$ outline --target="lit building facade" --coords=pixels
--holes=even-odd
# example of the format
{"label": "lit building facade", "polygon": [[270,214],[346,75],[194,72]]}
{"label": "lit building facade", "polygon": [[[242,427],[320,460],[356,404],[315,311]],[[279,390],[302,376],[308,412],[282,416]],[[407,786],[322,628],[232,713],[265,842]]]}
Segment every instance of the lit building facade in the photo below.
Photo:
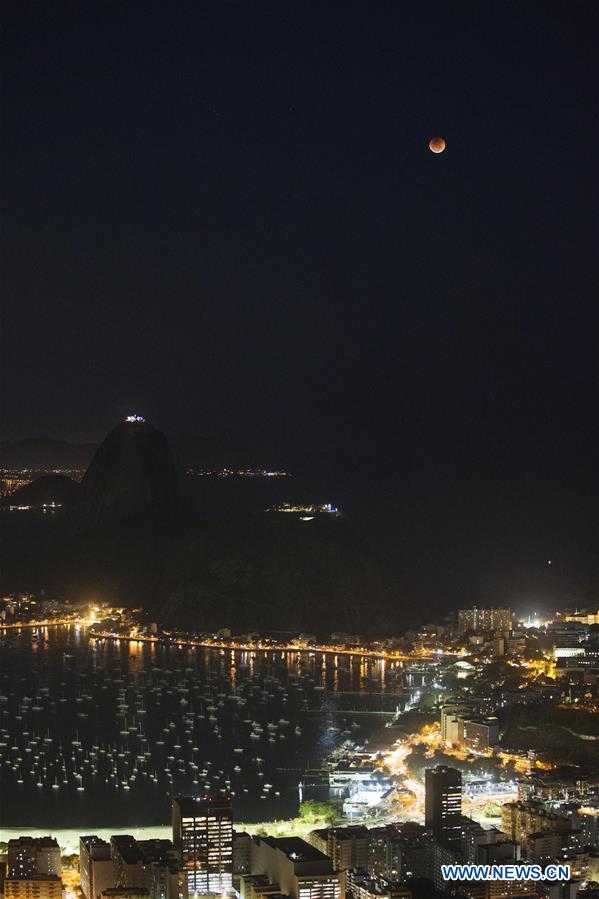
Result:
{"label": "lit building facade", "polygon": [[130,835],[119,835],[111,837],[111,852],[115,886],[128,887],[146,888],[148,884],[147,864],[145,856],[134,837]]}
{"label": "lit building facade", "polygon": [[4,895],[5,899],[62,899],[63,885],[60,877],[53,875],[32,875],[28,877],[7,878],[4,883]]}
{"label": "lit building facade", "polygon": [[472,717],[473,713],[473,707],[472,703],[464,702],[453,702],[445,704],[441,711],[441,733],[443,742],[451,744],[457,744],[460,739],[460,721],[467,716]]}
{"label": "lit building facade", "polygon": [[470,748],[479,751],[485,751],[492,747],[497,745],[499,741],[499,723],[497,718],[491,717],[486,718],[467,718],[463,720],[462,729],[462,739],[459,741]]}
{"label": "lit building facade", "polygon": [[234,832],[233,841],[233,871],[234,875],[242,875],[251,873],[251,850],[252,840],[250,835],[246,832]]}
{"label": "lit building facade", "polygon": [[367,868],[369,860],[368,850],[370,835],[368,828],[362,825],[351,825],[344,827],[336,827],[319,829],[310,833],[307,838],[307,842],[316,849],[329,857],[336,871],[347,870],[351,868]]}
{"label": "lit building facade", "polygon": [[105,890],[115,885],[110,844],[94,835],[80,836],[79,847],[80,886],[84,899],[95,899]]}
{"label": "lit building facade", "polygon": [[534,800],[527,801],[517,801],[504,804],[501,809],[501,830],[513,840],[524,845],[529,835],[547,831],[553,831],[563,833],[572,829],[571,820],[548,810],[542,803]]}
{"label": "lit building facade", "polygon": [[172,842],[167,839],[150,839],[148,840],[138,841],[138,846],[145,857],[146,871],[146,882],[151,899],[187,899],[187,876]]}
{"label": "lit building facade", "polygon": [[402,838],[394,824],[380,827],[369,829],[368,863],[365,867],[374,877],[382,877],[392,881],[400,878],[402,871]]}
{"label": "lit building facade", "polygon": [[426,769],[425,776],[425,825],[431,828],[436,839],[446,845],[460,847],[462,839],[462,778],[459,770],[445,766],[438,766],[432,769]]}
{"label": "lit building facade", "polygon": [[23,878],[37,876],[35,875],[61,877],[61,859],[60,848],[56,840],[51,837],[34,838],[30,837],[20,837],[8,841],[7,853],[8,859],[8,878]]}
{"label": "lit building facade", "polygon": [[233,813],[230,799],[210,798],[203,800],[187,797],[174,799],[172,808],[173,842],[176,849],[180,852],[182,863],[187,875],[187,887],[189,894],[207,895],[229,893],[233,887]]}
{"label": "lit building facade", "polygon": [[510,631],[512,628],[512,614],[511,610],[503,608],[479,608],[475,606],[471,608],[458,610],[458,633],[462,634],[469,630],[476,631]]}

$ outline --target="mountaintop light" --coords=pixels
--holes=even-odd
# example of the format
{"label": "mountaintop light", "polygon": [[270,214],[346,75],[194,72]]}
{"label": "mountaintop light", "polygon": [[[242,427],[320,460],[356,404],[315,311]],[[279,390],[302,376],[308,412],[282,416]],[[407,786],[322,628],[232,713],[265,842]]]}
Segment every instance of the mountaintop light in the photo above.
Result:
{"label": "mountaintop light", "polygon": [[144,423],[146,419],[142,416],[138,415],[133,414],[135,415],[130,415],[125,418],[126,423]]}

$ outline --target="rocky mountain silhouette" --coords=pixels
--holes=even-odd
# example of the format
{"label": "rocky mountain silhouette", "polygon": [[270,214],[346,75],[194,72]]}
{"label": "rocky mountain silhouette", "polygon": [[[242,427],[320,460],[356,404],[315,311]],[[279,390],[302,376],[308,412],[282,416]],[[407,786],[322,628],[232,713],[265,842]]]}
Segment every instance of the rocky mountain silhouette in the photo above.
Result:
{"label": "rocky mountain silhouette", "polygon": [[0,518],[5,538],[0,543],[4,590],[41,590],[75,599],[106,600],[114,604],[141,607],[156,621],[205,632],[226,625],[238,633],[250,630],[297,630],[325,636],[334,630],[349,630],[373,635],[386,632],[392,612],[391,578],[386,564],[346,521],[321,515],[307,521],[291,514],[268,513],[224,516],[221,520],[201,520],[200,510],[187,510],[180,469],[165,436],[145,421],[125,421],[115,427],[98,448],[80,486],[75,484],[71,511],[51,518],[26,512],[18,519],[6,512]]}
{"label": "rocky mountain silhouette", "polygon": [[[122,522],[87,531],[71,531],[58,518],[26,521],[26,512],[15,523],[20,529],[17,541],[2,540],[2,588],[8,591],[45,589],[48,595],[60,594],[74,600],[107,601],[118,606],[143,607],[150,619],[199,632],[229,626],[236,633],[258,630],[295,630],[327,636],[334,630],[356,631],[373,636],[384,634],[397,619],[399,610],[393,608],[392,580],[386,562],[343,520],[316,520],[306,523],[295,517],[268,514],[203,522],[184,521],[166,528],[140,522]],[[25,541],[24,527],[34,528],[31,544]],[[2,524],[14,517],[5,513],[0,518]]]}
{"label": "rocky mountain silhouette", "polygon": [[184,504],[183,474],[165,436],[145,420],[122,421],[107,436],[95,453],[82,481],[77,502],[76,516],[83,527],[95,527],[123,521],[139,520],[163,522],[168,521],[181,512]]}
{"label": "rocky mountain silhouette", "polygon": [[321,517],[306,522],[295,516],[267,514],[220,521],[190,529],[172,543],[164,602],[158,605],[162,617],[184,628],[217,628],[228,622],[238,631],[296,630],[328,635],[335,630],[355,630],[370,634],[384,632],[390,597],[388,573],[384,562],[345,521]]}

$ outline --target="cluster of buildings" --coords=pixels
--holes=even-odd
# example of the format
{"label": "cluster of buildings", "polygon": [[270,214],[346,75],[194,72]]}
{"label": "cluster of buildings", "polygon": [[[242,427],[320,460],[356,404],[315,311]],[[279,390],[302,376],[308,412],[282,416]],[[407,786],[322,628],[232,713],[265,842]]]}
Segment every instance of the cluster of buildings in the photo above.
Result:
{"label": "cluster of buildings", "polygon": [[474,712],[473,704],[465,701],[447,703],[441,710],[441,735],[444,743],[478,751],[485,751],[497,745],[499,741],[499,721],[497,717],[478,715]]}
{"label": "cluster of buildings", "polygon": [[[129,835],[114,835],[108,842],[92,834],[80,837],[80,886],[83,899],[187,899],[198,896],[237,896],[241,899],[411,899],[415,881],[426,879],[439,891],[448,892],[441,866],[454,863],[503,864],[524,860],[543,865],[569,863],[573,873],[569,883],[467,882],[456,884],[453,891],[470,899],[543,896],[552,899],[599,899],[599,747],[596,765],[536,765],[533,751],[511,752],[511,757],[530,763],[519,769],[518,798],[502,804],[495,827],[484,826],[462,813],[463,779],[459,769],[442,764],[425,771],[424,822],[390,822],[373,828],[358,824],[315,829],[304,838],[255,836],[235,831],[230,798],[175,798],[172,808],[172,840],[138,840]],[[394,645],[423,653],[403,668],[402,675],[415,707],[428,689],[438,690],[442,743],[448,754],[471,760],[500,749],[506,708],[540,703],[543,716],[568,705],[599,712],[599,612],[558,613],[551,622],[517,625],[509,608],[462,609],[442,626],[425,626]],[[3,891],[6,899],[61,899],[64,891],[59,847],[52,838],[10,840]],[[354,821],[397,791],[396,783],[370,755],[355,764],[329,764],[327,774],[330,795],[343,800],[343,813]],[[7,598],[2,610],[4,617],[35,615],[37,602],[31,597]],[[332,635],[330,644],[352,651],[363,645],[359,634],[339,632]],[[248,634],[238,639],[257,646],[279,645],[283,636]],[[316,646],[316,636],[302,633],[291,638],[298,647]],[[120,609],[114,628],[130,629],[138,626]],[[599,739],[585,733],[581,739],[587,747],[599,746]],[[512,717],[517,711],[528,726],[530,709],[512,708]],[[225,628],[216,636],[223,641],[232,640],[230,629]],[[59,606],[44,609],[57,616],[66,610]],[[116,610],[98,610],[102,616]],[[155,634],[157,625],[146,625]]]}
{"label": "cluster of buildings", "polygon": [[10,495],[19,489],[28,485],[38,478],[50,475],[63,475],[77,481],[81,481],[85,472],[84,470],[75,468],[62,469],[38,468],[34,469],[26,468],[0,468],[0,499]]}
{"label": "cluster of buildings", "polygon": [[30,838],[21,837],[9,841],[8,846],[6,876],[4,882],[4,899],[61,899],[63,886],[61,879],[62,864],[60,849],[56,841],[50,837]]}
{"label": "cluster of buildings", "polygon": [[124,610],[111,609],[106,606],[102,607],[98,606],[92,607],[86,602],[75,602],[54,595],[50,596],[43,589],[36,593],[24,592],[9,593],[0,596],[0,623],[14,626],[32,624],[62,623],[86,624],[98,614],[105,616],[116,615],[123,617]]}
{"label": "cluster of buildings", "polygon": [[[553,899],[576,896],[582,883],[595,883],[597,889],[580,890],[580,895],[594,896],[599,894],[599,836],[596,815],[581,813],[580,806],[573,805],[567,810],[556,810],[539,799],[521,800],[505,803],[501,809],[501,826],[484,828],[476,821],[462,814],[462,776],[459,770],[445,765],[426,770],[425,795],[425,824],[422,832],[426,875],[440,890],[447,887],[441,875],[441,866],[445,864],[507,864],[525,860],[544,868],[551,864],[569,864],[572,872],[571,880],[566,883],[542,884],[542,892]],[[508,885],[495,882],[461,884],[459,891],[475,899],[488,899],[495,895],[540,896],[539,883],[511,881]]]}
{"label": "cluster of buildings", "polygon": [[[425,770],[425,823],[399,822],[370,827],[358,824],[314,829],[303,839],[295,837],[252,836],[234,829],[231,799],[178,797],[172,803],[172,839],[137,840],[133,835],[114,835],[108,842],[95,835],[80,836],[79,855],[80,889],[83,899],[189,899],[193,897],[237,897],[241,899],[412,899],[425,878],[435,889],[471,899],[499,899],[505,897],[564,899],[597,899],[599,887],[579,891],[580,883],[599,880],[599,831],[596,817],[555,810],[538,798],[507,802],[501,809],[501,827],[484,827],[462,813],[462,776],[458,769],[442,765]],[[9,841],[4,892],[5,899],[63,899],[60,849],[55,839],[22,837]],[[466,881],[449,885],[442,877],[443,864],[509,864],[525,860],[543,865],[570,863],[573,874],[569,883],[544,883],[520,881]]]}
{"label": "cluster of buildings", "polygon": [[[530,677],[525,689],[505,690],[501,705],[558,701],[599,711],[599,611],[591,609],[578,612],[565,609],[557,612],[547,621],[533,619],[517,622],[510,608],[497,607],[485,608],[473,606],[446,617],[442,624],[428,624],[404,635],[400,643],[424,654],[460,654],[461,658],[453,666],[463,668],[462,675],[466,676],[467,671],[482,673],[484,665],[495,661],[528,668]],[[459,742],[455,736],[449,742]]]}
{"label": "cluster of buildings", "polygon": [[18,621],[27,621],[29,617],[42,614],[41,604],[41,600],[28,593],[21,592],[2,596],[0,603],[0,622],[5,623],[10,623]]}
{"label": "cluster of buildings", "polygon": [[476,632],[499,631],[512,631],[513,616],[511,610],[504,608],[489,607],[481,608],[475,606],[471,608],[458,610],[458,632],[460,635],[470,631]]}
{"label": "cluster of buildings", "polygon": [[25,470],[15,469],[2,469],[0,472],[0,498],[7,496],[30,483],[34,479],[34,475]]}
{"label": "cluster of buildings", "polygon": [[[330,858],[334,868],[344,873],[341,883],[347,897],[354,899],[373,899],[377,896],[399,896],[413,887],[414,879],[431,881],[437,891],[451,891],[442,874],[442,866],[449,864],[508,864],[528,861],[544,867],[550,864],[570,864],[574,876],[569,883],[543,885],[544,893],[539,893],[539,883],[525,882],[460,883],[452,891],[476,899],[496,899],[501,896],[545,896],[551,899],[572,899],[579,891],[581,884],[599,880],[599,816],[574,801],[556,810],[554,804],[537,799],[508,802],[502,806],[500,826],[484,826],[462,813],[463,784],[461,772],[455,768],[441,765],[425,770],[425,823],[400,822],[374,827],[351,825],[313,830],[307,837],[309,844]],[[596,892],[588,888],[580,893],[594,899],[599,893],[599,883]]]}

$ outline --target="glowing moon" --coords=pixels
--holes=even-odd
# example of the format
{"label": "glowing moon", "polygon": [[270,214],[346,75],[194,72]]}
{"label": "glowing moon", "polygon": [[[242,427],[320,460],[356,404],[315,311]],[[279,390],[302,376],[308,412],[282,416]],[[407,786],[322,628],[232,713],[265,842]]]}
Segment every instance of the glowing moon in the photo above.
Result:
{"label": "glowing moon", "polygon": [[441,153],[445,150],[446,146],[445,140],[441,137],[433,137],[429,142],[429,148],[433,153],[437,154]]}

